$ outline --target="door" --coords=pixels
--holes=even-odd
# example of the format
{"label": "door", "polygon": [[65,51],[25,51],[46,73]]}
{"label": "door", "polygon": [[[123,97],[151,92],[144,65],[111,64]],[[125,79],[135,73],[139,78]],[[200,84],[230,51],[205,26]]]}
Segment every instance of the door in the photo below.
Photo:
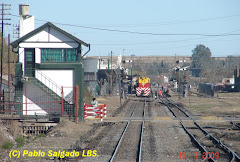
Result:
{"label": "door", "polygon": [[25,58],[24,60],[25,64],[25,76],[30,77],[35,77],[35,49],[31,48],[32,49],[25,49],[24,51],[25,55],[24,59]]}

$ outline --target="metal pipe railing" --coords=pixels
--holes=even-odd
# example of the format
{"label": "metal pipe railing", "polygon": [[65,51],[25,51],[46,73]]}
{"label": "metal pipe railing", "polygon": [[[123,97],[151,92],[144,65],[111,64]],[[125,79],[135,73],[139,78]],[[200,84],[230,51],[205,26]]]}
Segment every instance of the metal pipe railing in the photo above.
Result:
{"label": "metal pipe railing", "polygon": [[[45,85],[54,92],[60,96],[61,96],[61,86],[60,86],[50,78],[46,75],[40,71],[38,70],[40,69],[33,69],[31,68],[27,69],[28,68],[24,69],[24,77],[28,77],[26,76],[27,72],[30,73],[35,74],[35,78],[37,79]],[[34,77],[33,75],[32,77]]]}

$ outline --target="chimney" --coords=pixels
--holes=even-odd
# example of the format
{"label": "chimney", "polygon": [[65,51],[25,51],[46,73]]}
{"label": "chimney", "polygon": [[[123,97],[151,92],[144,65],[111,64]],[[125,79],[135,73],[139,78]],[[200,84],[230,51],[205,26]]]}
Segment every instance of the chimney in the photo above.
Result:
{"label": "chimney", "polygon": [[20,26],[18,27],[20,27],[19,32],[20,37],[21,37],[27,34],[33,30],[34,30],[34,16],[30,15],[29,14],[29,5],[27,4],[20,4],[19,7],[20,22]]}

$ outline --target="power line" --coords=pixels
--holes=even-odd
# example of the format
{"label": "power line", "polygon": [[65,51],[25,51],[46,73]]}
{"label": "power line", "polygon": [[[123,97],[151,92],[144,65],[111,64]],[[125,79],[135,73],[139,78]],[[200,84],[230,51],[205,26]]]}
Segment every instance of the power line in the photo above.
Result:
{"label": "power line", "polygon": [[94,44],[93,42],[93,45],[134,45],[149,44],[154,44],[165,43],[178,42],[189,41],[193,40],[202,39],[202,37],[200,38],[186,39],[182,40],[178,40],[168,41],[154,42],[148,42],[134,43],[127,43],[113,44]]}
{"label": "power line", "polygon": [[[92,45],[136,45],[140,44],[138,45],[145,44],[154,44],[165,43],[178,42],[182,42],[195,40],[206,39],[206,37],[200,37],[196,38],[189,39],[179,40],[175,40],[156,42],[145,42],[135,43],[129,42],[131,43],[127,43],[125,42],[127,41],[123,41],[126,43],[115,43],[116,44],[112,43],[95,43],[97,44],[92,43]],[[231,40],[216,39],[214,40],[208,40],[208,42],[211,41],[233,41]],[[239,31],[240,31],[240,29],[236,29],[238,30],[234,30],[229,32],[224,33],[224,34],[228,34],[233,33]],[[234,40],[238,40],[240,39],[236,39]],[[122,41],[117,41],[120,42]],[[101,42],[103,42],[102,40]],[[112,40],[111,42],[113,42]]]}
{"label": "power line", "polygon": [[[115,43],[116,44],[112,43],[92,43],[92,45],[134,45],[149,44],[156,44],[165,43],[180,42],[184,42],[188,41],[197,40],[206,39],[206,37],[199,37],[197,38],[188,39],[180,40],[165,41],[157,42],[147,42],[133,43],[129,42],[131,43],[127,43],[125,42],[127,41],[123,41],[126,43]],[[212,41],[234,41],[232,40],[217,39],[213,40],[207,40],[207,42]],[[239,29],[225,33],[224,34],[234,33],[235,32],[240,31],[240,29]],[[234,40],[238,40],[240,39],[236,39]],[[113,42],[112,40],[111,42]]]}
{"label": "power line", "polygon": [[221,19],[225,19],[235,17],[239,17],[240,15],[238,14],[235,15],[232,15],[219,17],[215,17],[202,19],[183,20],[178,20],[165,22],[153,23],[154,22],[147,23],[131,24],[121,24],[105,25],[100,25],[92,24],[89,26],[104,27],[121,27],[119,28],[124,27],[138,27],[149,26],[153,26],[170,25],[190,23],[201,22],[217,20]]}
{"label": "power line", "polygon": [[[76,27],[88,29],[104,31],[113,32],[124,33],[133,34],[144,35],[161,36],[197,36],[212,37],[229,36],[239,36],[240,34],[236,33],[238,34],[207,34],[191,33],[193,34],[185,33],[180,33],[182,34],[176,33],[157,33],[145,32],[141,32],[125,30],[110,29],[106,28],[93,27],[80,25],[69,24],[65,23],[53,22],[51,23],[67,26]],[[46,20],[36,19],[35,20],[44,22],[48,22]],[[20,16],[14,15],[11,16],[15,16],[19,17]]]}
{"label": "power line", "polygon": [[108,25],[96,25],[94,26],[103,27],[134,27],[151,26],[167,25],[178,24],[182,24],[189,23],[200,22],[211,21],[216,20],[229,18],[234,17],[238,17],[240,16],[238,13],[237,15],[233,15],[218,17],[209,18],[201,19],[185,20],[179,20],[166,22],[154,23],[149,23],[133,24],[124,24]]}

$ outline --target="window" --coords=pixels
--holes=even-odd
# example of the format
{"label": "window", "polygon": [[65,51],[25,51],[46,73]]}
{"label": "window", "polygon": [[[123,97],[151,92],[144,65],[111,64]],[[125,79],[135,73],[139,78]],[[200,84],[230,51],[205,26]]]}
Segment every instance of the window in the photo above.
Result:
{"label": "window", "polygon": [[41,49],[41,61],[44,62],[77,62],[78,59],[77,54],[77,50],[75,49]]}

